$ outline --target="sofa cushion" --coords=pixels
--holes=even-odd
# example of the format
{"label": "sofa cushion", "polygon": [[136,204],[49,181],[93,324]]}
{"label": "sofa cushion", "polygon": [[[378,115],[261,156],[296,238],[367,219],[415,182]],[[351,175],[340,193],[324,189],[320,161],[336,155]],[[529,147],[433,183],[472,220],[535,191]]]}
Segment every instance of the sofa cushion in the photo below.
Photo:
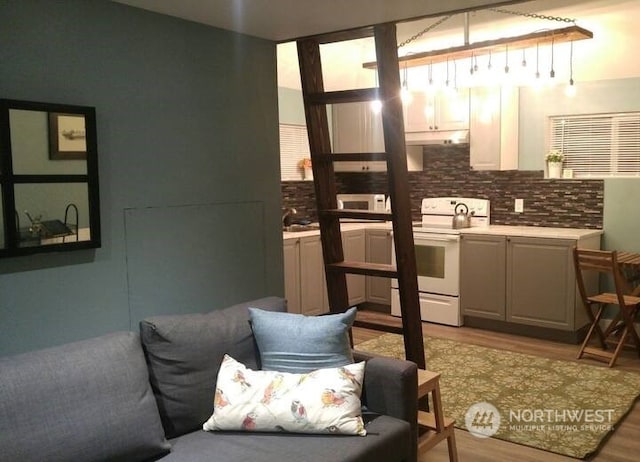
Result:
{"label": "sofa cushion", "polygon": [[263,369],[294,373],[303,373],[322,368],[337,367],[353,363],[353,357],[348,334],[350,328],[354,321],[357,310],[355,306],[343,313],[321,316],[308,316],[290,313],[271,313],[250,307],[251,323],[260,354]]}
{"label": "sofa cushion", "polygon": [[130,332],[120,332],[88,340],[0,359],[0,461],[82,461],[86,462],[110,460],[114,461],[145,460],[168,452],[169,444],[165,439],[155,400],[148,381],[148,374],[138,335]]}
{"label": "sofa cushion", "polygon": [[214,413],[203,426],[203,430],[233,430],[310,433],[324,433],[357,435],[366,436],[361,414],[361,395],[364,376],[365,362],[350,364],[337,368],[317,369],[309,373],[297,374],[274,371],[255,371],[246,367],[226,354],[217,377],[214,405]]}
{"label": "sofa cushion", "polygon": [[224,355],[228,354],[254,369],[259,365],[255,343],[249,323],[248,306],[275,311],[286,311],[286,301],[278,297],[268,297],[203,314],[195,314],[151,317],[140,323],[141,336],[148,364],[151,384],[155,394],[167,437],[175,437],[200,428],[213,412],[213,399],[217,374]]}
{"label": "sofa cushion", "polygon": [[409,422],[387,416],[365,415],[365,425],[368,435],[364,437],[337,435],[313,435],[294,433],[281,433],[211,432],[198,431],[170,440],[172,447],[171,453],[161,459],[161,462],[276,462],[294,461],[315,462],[341,461],[356,462],[405,462],[410,460],[411,436]]}

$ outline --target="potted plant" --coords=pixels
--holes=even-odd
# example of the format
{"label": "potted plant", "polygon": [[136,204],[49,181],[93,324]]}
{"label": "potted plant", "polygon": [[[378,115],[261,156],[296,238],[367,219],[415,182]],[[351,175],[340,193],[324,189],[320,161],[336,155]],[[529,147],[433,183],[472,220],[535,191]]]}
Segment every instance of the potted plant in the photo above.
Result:
{"label": "potted plant", "polygon": [[546,154],[545,159],[547,163],[548,171],[548,178],[561,178],[562,174],[562,168],[564,157],[563,152],[557,149],[552,149]]}
{"label": "potted plant", "polygon": [[297,164],[299,168],[303,170],[303,179],[306,180],[313,180],[313,175],[311,159],[309,158],[303,158]]}

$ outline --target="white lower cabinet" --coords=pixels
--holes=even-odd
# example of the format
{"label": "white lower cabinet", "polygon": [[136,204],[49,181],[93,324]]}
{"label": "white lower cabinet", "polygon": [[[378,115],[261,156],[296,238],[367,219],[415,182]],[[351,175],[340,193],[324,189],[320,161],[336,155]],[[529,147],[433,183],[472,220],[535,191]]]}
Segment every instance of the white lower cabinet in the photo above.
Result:
{"label": "white lower cabinet", "polygon": [[[309,236],[283,239],[284,279],[284,289],[289,312],[310,315],[322,314],[329,312],[329,306],[320,234]],[[380,229],[367,229],[363,228],[343,231],[342,236],[345,261],[382,263],[391,264],[391,247],[392,243],[390,230]],[[390,279],[359,275],[347,274],[347,286],[349,298],[349,307],[368,302],[386,305],[391,305],[391,294]]]}
{"label": "white lower cabinet", "polygon": [[316,315],[325,313],[329,311],[321,242],[318,235],[283,240],[283,247],[285,283],[285,297],[288,303],[288,312],[299,313],[307,315]]}
{"label": "white lower cabinet", "polygon": [[299,239],[284,239],[283,244],[284,276],[284,292],[287,303],[287,308],[290,313],[301,313],[300,275],[300,250]]}
{"label": "white lower cabinet", "polygon": [[[392,255],[391,248],[392,244],[391,231],[384,229],[366,229],[365,247],[366,261],[370,263],[390,264]],[[384,305],[391,305],[391,279],[372,276],[366,276],[366,301],[369,302]]]}
{"label": "white lower cabinet", "polygon": [[[343,250],[345,261],[364,262],[366,254],[365,249],[365,229],[342,232]],[[366,289],[365,276],[349,274],[346,276],[349,301],[349,306],[357,305],[366,302]]]}
{"label": "white lower cabinet", "polygon": [[[599,249],[600,237],[576,240],[572,239],[525,237],[516,236],[463,234],[461,238],[461,254],[460,297],[462,314],[467,317],[488,319],[494,322],[505,322],[511,325],[530,325],[527,335],[535,336],[534,328],[543,328],[552,331],[577,332],[589,323],[576,291],[576,281],[572,257],[573,247]],[[598,283],[597,276],[586,281],[590,293],[595,292]]]}

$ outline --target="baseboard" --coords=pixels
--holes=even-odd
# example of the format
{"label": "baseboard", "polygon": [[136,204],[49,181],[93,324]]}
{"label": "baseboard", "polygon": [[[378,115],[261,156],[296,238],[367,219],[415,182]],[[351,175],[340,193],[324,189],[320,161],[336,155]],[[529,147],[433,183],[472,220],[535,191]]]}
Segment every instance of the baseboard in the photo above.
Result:
{"label": "baseboard", "polygon": [[499,320],[495,320],[469,316],[464,316],[464,326],[477,328],[518,335],[573,344],[579,344],[586,336],[589,326],[590,325],[586,325],[576,331],[568,331],[508,322]]}

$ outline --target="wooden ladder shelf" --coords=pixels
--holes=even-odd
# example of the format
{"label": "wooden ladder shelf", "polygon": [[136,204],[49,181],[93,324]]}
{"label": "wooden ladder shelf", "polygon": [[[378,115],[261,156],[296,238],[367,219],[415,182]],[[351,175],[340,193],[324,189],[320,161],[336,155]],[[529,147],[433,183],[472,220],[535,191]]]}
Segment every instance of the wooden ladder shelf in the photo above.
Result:
{"label": "wooden ladder shelf", "polygon": [[[406,359],[415,362],[419,369],[419,396],[426,408],[429,392],[433,395],[433,412],[419,411],[417,427],[423,431],[417,442],[417,453],[426,450],[445,438],[449,441],[450,461],[456,461],[453,421],[442,416],[438,382],[439,375],[425,370],[425,360],[418,292],[416,262],[413,237],[402,104],[400,97],[400,77],[395,24],[388,23],[354,30],[321,35],[298,40],[297,45],[305,112],[314,180],[314,186],[321,236],[330,311],[334,313],[344,312],[349,307],[346,274],[359,274],[397,279],[402,317],[402,329],[382,323],[356,321],[356,326],[403,334]],[[320,44],[363,38],[374,36],[379,87],[340,91],[324,91],[320,50]],[[360,102],[370,102],[378,99],[382,104],[381,113],[385,148],[384,152],[336,153],[332,151],[326,105]],[[388,191],[393,207],[390,213],[338,209],[334,163],[347,161],[386,161]],[[396,260],[392,265],[345,261],[340,224],[342,218],[391,221]]]}
{"label": "wooden ladder shelf", "polygon": [[[427,450],[446,437],[449,444],[449,457],[452,462],[457,460],[452,420],[443,416],[438,382],[439,374],[426,371],[418,290],[418,285],[412,225],[402,103],[400,96],[400,74],[395,24],[382,24],[355,30],[321,35],[297,40],[298,56],[313,175],[330,309],[331,313],[340,313],[349,308],[346,274],[358,274],[398,279],[403,336],[406,358],[419,366],[418,395],[423,408],[428,408],[428,394],[432,394],[433,412],[419,410],[417,426],[421,433],[415,436],[416,454]],[[375,40],[379,87],[341,91],[324,91],[319,45],[372,36]],[[336,153],[332,151],[326,105],[373,101],[382,101],[381,114],[385,148],[384,152]],[[390,213],[338,209],[333,162],[376,161],[386,160],[388,191],[393,207]],[[340,224],[342,218],[365,220],[383,220],[392,222],[396,260],[394,265],[390,265],[345,261]],[[366,322],[363,327],[398,333],[398,328],[379,323]]]}
{"label": "wooden ladder shelf", "polygon": [[[330,312],[343,312],[349,308],[346,274],[355,274],[394,278],[398,280],[406,357],[424,370],[425,362],[418,294],[416,264],[412,228],[402,106],[400,95],[400,75],[398,62],[395,24],[383,24],[346,32],[326,34],[298,40],[297,44],[303,96],[312,164],[316,200],[327,284]],[[324,91],[320,53],[320,45],[337,41],[350,40],[373,36],[375,39],[379,87],[339,91]],[[380,100],[385,152],[341,153],[332,152],[326,105],[369,101]],[[385,160],[387,164],[388,192],[394,209],[389,213],[338,209],[336,196],[337,192],[333,162]],[[340,222],[342,218],[365,220],[383,220],[392,222],[396,261],[395,265],[344,261]],[[390,330],[382,324],[373,326],[369,323],[368,328],[374,327],[380,330]]]}

